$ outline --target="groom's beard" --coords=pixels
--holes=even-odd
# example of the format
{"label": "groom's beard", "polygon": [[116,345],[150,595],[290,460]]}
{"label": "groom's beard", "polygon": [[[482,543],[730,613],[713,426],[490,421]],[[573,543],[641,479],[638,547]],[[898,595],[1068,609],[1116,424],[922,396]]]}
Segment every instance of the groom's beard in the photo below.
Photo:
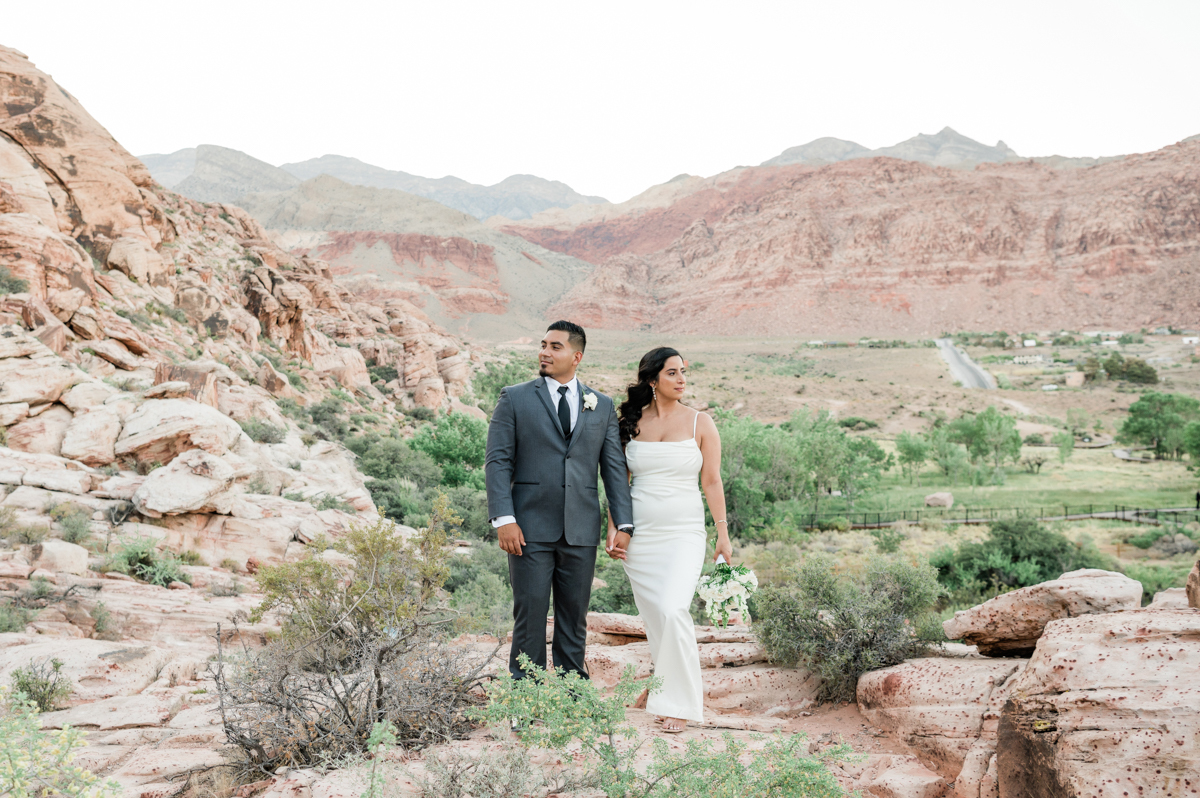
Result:
{"label": "groom's beard", "polygon": [[539,364],[539,376],[544,377],[550,376],[547,365]]}

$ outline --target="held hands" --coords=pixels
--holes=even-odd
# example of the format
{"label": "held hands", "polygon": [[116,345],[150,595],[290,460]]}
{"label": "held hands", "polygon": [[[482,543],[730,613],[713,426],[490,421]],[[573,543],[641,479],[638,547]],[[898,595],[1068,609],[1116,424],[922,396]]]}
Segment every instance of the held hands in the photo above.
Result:
{"label": "held hands", "polygon": [[497,530],[499,546],[503,551],[516,556],[522,556],[522,547],[526,544],[522,531],[516,522],[500,526]]}
{"label": "held hands", "polygon": [[631,537],[627,532],[617,530],[615,527],[609,527],[605,548],[610,558],[620,560],[626,559],[627,548]]}

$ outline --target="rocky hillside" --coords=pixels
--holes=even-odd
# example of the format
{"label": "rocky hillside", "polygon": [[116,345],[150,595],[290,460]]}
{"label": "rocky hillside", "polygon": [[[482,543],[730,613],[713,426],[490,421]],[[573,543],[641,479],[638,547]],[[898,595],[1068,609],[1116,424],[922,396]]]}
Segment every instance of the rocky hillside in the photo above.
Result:
{"label": "rocky hillside", "polygon": [[356,170],[339,170],[349,182],[312,169],[313,177],[303,180],[286,171],[232,149],[201,145],[190,163],[184,151],[152,161],[181,195],[210,202],[235,203],[264,225],[273,238],[296,257],[324,259],[336,274],[360,275],[359,288],[375,297],[405,298],[436,322],[464,334],[499,340],[523,336],[542,323],[547,307],[591,270],[591,265],[487,227],[470,214],[396,187],[405,182],[380,178],[383,187],[367,186]]}
{"label": "rocky hillside", "polygon": [[[2,506],[18,514],[5,523],[43,524],[48,508],[75,504],[118,524],[117,533],[140,533],[142,522],[155,518],[154,537],[197,552],[208,565],[279,559],[311,536],[343,530],[356,513],[370,519],[376,510],[351,454],[338,443],[303,431],[296,421],[324,400],[359,406],[377,425],[402,425],[415,409],[473,411],[457,401],[469,388],[472,354],[403,297],[356,295],[334,280],[327,262],[293,256],[270,242],[264,228],[238,207],[197,202],[153,186],[150,176],[75,100],[17,51],[0,47],[0,263],[8,272],[0,313],[0,454],[8,490]],[[381,368],[374,384],[367,363]]]}
{"label": "rocky hillside", "polygon": [[709,179],[682,177],[619,206],[596,206],[546,214],[502,229],[599,265],[593,275],[570,291],[550,312],[596,326],[675,332],[838,335],[891,333],[929,335],[955,329],[1039,329],[1081,327],[1135,328],[1163,323],[1195,324],[1200,310],[1200,142],[1188,142],[1085,169],[1063,170],[1029,162],[982,165],[969,172],[880,157],[815,166],[798,165],[740,169]]}
{"label": "rocky hillside", "polygon": [[492,186],[474,184],[456,177],[428,178],[376,166],[346,156],[328,155],[275,167],[236,150],[212,145],[201,145],[167,154],[144,155],[139,157],[160,184],[187,196],[204,201],[234,202],[245,193],[285,189],[312,178],[327,175],[356,186],[393,189],[430,199],[479,219],[498,216],[517,221],[550,208],[605,202],[604,198],[579,194],[566,184],[530,175],[513,175]]}

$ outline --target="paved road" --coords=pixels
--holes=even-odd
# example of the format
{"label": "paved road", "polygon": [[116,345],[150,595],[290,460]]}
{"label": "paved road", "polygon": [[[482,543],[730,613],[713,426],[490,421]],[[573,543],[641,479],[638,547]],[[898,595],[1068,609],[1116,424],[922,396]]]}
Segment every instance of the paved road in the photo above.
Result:
{"label": "paved road", "polygon": [[962,351],[955,347],[951,339],[942,338],[935,340],[942,358],[947,362],[953,377],[965,387],[988,390],[997,388],[995,382],[991,375],[975,363]]}

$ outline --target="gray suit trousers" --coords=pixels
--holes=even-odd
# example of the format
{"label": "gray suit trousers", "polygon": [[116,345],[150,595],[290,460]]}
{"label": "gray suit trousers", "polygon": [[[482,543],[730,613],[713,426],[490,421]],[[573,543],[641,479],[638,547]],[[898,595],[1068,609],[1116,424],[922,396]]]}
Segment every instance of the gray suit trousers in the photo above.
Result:
{"label": "gray suit trousers", "polygon": [[522,556],[509,555],[510,580],[514,590],[514,626],[509,665],[510,672],[516,679],[525,676],[517,661],[520,652],[527,654],[535,665],[546,668],[546,628],[550,598],[553,594],[555,619],[552,650],[554,667],[576,672],[583,678],[589,678],[584,662],[587,632],[586,619],[598,547],[591,545],[578,546],[567,543],[565,535],[554,543],[527,541]]}

